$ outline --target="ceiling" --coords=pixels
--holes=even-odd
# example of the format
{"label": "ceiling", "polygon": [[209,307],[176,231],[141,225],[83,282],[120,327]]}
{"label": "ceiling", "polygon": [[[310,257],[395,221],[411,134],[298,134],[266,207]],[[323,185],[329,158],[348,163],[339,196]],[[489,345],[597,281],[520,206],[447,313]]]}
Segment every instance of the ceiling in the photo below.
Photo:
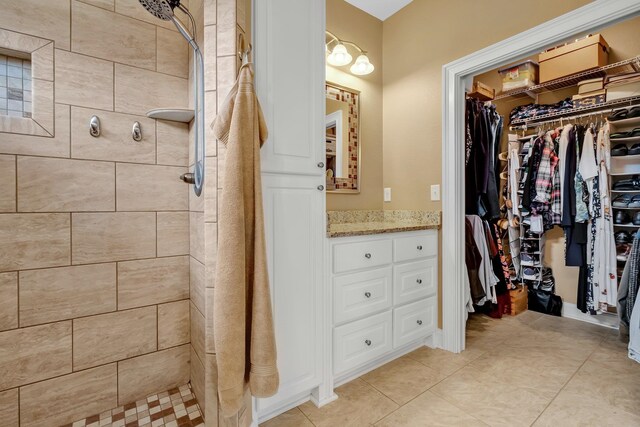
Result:
{"label": "ceiling", "polygon": [[394,14],[412,1],[413,0],[345,0],[349,3],[358,8],[383,21]]}

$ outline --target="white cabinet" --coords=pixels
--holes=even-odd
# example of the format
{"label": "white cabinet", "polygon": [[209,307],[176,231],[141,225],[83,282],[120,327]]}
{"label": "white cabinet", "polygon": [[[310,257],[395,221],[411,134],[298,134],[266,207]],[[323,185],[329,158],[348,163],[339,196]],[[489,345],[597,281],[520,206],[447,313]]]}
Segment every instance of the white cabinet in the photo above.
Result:
{"label": "white cabinet", "polygon": [[266,119],[269,137],[261,150],[268,265],[273,305],[280,385],[278,393],[271,398],[254,400],[254,418],[258,423],[289,408],[293,404],[311,396],[323,382],[324,352],[329,345],[325,343],[324,325],[331,321],[325,318],[323,287],[325,280],[324,262],[325,216],[324,167],[318,164],[324,160],[324,117],[325,101],[324,26],[325,4],[324,0],[255,0],[253,4],[253,36],[256,90]]}
{"label": "white cabinet", "polygon": [[427,230],[329,239],[333,321],[332,341],[333,381],[341,383],[376,367],[423,344],[437,330],[437,253],[438,243],[436,230]]}

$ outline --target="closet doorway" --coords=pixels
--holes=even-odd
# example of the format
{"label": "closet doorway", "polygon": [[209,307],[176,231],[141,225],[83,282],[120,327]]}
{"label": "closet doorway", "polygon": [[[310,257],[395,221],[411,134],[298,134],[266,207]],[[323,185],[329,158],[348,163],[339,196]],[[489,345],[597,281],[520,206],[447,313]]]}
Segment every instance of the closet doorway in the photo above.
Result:
{"label": "closet doorway", "polygon": [[444,66],[443,71],[443,160],[443,236],[448,236],[443,241],[443,323],[442,348],[454,352],[461,352],[465,347],[466,311],[466,270],[464,261],[465,245],[465,144],[465,89],[471,86],[472,76],[512,63],[573,39],[578,35],[596,32],[601,29],[640,15],[640,3],[633,0],[617,0],[609,1],[599,0],[534,28]]}

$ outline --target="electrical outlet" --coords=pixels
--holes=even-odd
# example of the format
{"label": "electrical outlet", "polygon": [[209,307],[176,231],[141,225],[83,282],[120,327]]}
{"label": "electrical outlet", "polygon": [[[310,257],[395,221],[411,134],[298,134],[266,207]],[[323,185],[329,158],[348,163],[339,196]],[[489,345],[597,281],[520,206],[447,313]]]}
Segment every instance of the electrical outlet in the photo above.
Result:
{"label": "electrical outlet", "polygon": [[430,190],[431,201],[439,201],[440,199],[440,185],[436,184],[437,185],[431,185]]}
{"label": "electrical outlet", "polygon": [[391,200],[391,188],[384,188],[384,202],[390,202]]}

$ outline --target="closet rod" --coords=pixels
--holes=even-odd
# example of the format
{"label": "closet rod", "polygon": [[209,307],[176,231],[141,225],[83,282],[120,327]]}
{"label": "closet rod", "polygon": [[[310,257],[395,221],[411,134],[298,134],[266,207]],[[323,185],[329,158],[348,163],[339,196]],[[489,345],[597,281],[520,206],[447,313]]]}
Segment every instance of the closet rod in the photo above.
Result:
{"label": "closet rod", "polygon": [[509,126],[509,130],[525,130],[529,129],[536,128],[542,125],[552,123],[556,123],[563,124],[563,122],[568,122],[582,118],[586,117],[597,116],[603,116],[612,113],[615,109],[609,109],[607,110],[602,110],[594,112],[587,113],[561,117],[543,121],[539,121],[528,124],[525,124],[513,126]]}

